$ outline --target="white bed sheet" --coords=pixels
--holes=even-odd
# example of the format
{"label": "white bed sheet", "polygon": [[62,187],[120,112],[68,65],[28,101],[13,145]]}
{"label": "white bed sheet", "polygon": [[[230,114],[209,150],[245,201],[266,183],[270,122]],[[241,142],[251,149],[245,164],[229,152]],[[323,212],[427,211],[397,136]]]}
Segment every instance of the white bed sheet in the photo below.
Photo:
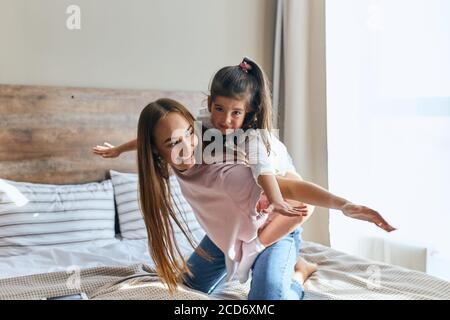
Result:
{"label": "white bed sheet", "polygon": [[86,268],[102,266],[124,266],[136,263],[144,263],[150,265],[154,265],[149,255],[147,248],[146,240],[125,240],[114,239],[101,243],[81,244],[77,244],[61,247],[55,247],[33,250],[27,254],[18,256],[4,257],[0,258],[0,278],[4,278],[60,271],[65,271],[72,272],[78,268]]}
{"label": "white bed sheet", "polygon": [[[22,255],[6,257],[0,257],[0,279],[5,278],[44,273],[60,271],[66,271],[71,272],[75,268],[86,268],[104,266],[126,266],[137,263],[143,263],[153,267],[155,265],[148,252],[147,239],[131,240],[117,239],[96,241],[88,244],[85,243],[51,247],[38,249],[30,249],[29,253]],[[188,256],[193,252],[193,248],[191,247],[186,239],[184,237],[176,239],[183,255]],[[199,241],[194,234],[194,240]]]}

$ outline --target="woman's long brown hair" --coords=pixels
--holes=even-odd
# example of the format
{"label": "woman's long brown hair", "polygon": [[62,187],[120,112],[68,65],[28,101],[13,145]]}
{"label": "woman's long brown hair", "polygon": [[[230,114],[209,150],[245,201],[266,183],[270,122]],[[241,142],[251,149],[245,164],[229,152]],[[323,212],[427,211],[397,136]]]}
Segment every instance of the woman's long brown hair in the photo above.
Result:
{"label": "woman's long brown hair", "polygon": [[[155,144],[154,130],[159,120],[171,112],[176,112],[183,116],[194,127],[194,118],[184,106],[176,101],[169,99],[160,99],[146,106],[141,112],[138,125],[137,147],[140,205],[147,231],[150,254],[155,263],[157,273],[167,285],[171,294],[186,275],[193,276],[175,240],[172,222],[176,223],[188,240],[192,248],[196,247],[186,221],[180,222],[176,213],[170,191],[169,176],[169,165],[160,158],[156,152],[157,148]],[[204,258],[211,259],[201,248],[196,249]]]}

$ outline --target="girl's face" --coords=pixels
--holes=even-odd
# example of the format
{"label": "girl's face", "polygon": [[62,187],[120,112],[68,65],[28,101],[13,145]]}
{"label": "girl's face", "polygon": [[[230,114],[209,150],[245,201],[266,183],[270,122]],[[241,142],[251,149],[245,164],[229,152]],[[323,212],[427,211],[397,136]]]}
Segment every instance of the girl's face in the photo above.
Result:
{"label": "girl's face", "polygon": [[198,143],[198,138],[194,133],[194,129],[192,126],[184,116],[177,112],[170,112],[165,117],[160,119],[155,127],[154,136],[155,134],[155,142],[158,154],[170,165],[180,171],[184,171],[194,166],[195,160],[194,151]]}
{"label": "girl's face", "polygon": [[221,96],[217,96],[216,99],[209,104],[209,110],[211,114],[211,122],[214,127],[222,132],[222,134],[226,134],[228,129],[235,130],[241,128],[243,125],[246,113],[246,101]]}

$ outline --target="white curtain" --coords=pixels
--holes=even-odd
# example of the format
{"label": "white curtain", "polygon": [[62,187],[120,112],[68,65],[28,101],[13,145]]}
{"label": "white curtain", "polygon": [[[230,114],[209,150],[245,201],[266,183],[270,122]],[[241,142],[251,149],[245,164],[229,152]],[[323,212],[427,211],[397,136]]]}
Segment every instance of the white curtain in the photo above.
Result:
{"label": "white curtain", "polygon": [[[297,169],[303,178],[327,188],[327,176],[325,85],[325,0],[278,0],[276,24],[273,79],[273,97],[275,110],[280,116],[279,121],[280,135],[292,156]],[[304,227],[304,238],[324,244],[329,246],[328,219],[328,210],[316,208],[314,215]]]}
{"label": "white curtain", "polygon": [[329,188],[335,193],[378,209],[399,231],[388,234],[371,225],[347,219],[332,211],[330,215],[330,235],[332,247],[344,251],[422,271],[450,280],[450,204],[448,200],[450,195],[450,0],[341,0],[326,2],[328,156]]}

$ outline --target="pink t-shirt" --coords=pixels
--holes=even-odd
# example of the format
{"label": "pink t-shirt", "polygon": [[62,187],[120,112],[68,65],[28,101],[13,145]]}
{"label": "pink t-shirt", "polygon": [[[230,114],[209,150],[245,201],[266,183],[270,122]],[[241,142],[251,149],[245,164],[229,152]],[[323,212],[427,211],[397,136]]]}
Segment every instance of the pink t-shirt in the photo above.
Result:
{"label": "pink t-shirt", "polygon": [[250,168],[241,164],[199,164],[183,172],[173,170],[178,179],[182,193],[192,208],[199,222],[209,237],[225,254],[228,281],[235,272],[242,255],[242,241],[248,242],[257,237],[257,232],[268,220],[269,214],[257,212],[267,207],[267,200],[262,194],[262,190],[255,182]]}

